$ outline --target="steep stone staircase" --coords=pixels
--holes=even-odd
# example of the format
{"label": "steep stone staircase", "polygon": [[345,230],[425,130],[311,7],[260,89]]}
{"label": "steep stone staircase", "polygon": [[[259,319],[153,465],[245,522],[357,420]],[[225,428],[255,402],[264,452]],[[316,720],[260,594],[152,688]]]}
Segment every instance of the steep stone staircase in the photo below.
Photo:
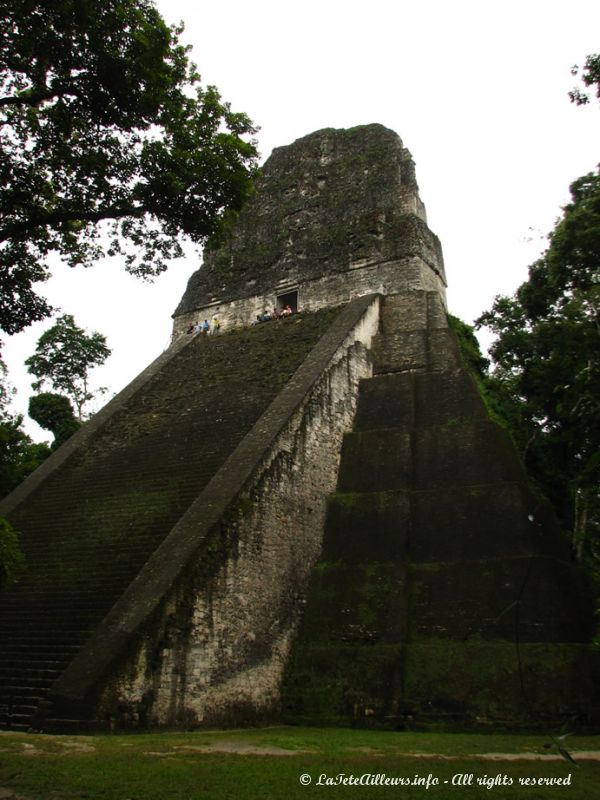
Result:
{"label": "steep stone staircase", "polygon": [[26,731],[52,685],[160,543],[311,350],[338,313],[335,309],[211,337],[199,335],[169,360],[157,376],[104,424],[92,439],[43,482],[28,499],[10,513],[10,521],[18,532],[28,567],[21,581],[0,595],[0,727]]}
{"label": "steep stone staircase", "polygon": [[457,345],[438,297],[434,293],[414,292],[384,299],[380,334],[374,344],[375,376],[361,383],[354,429],[344,440],[336,494],[330,498],[322,556],[311,583],[304,622],[289,664],[283,688],[284,718],[297,723],[378,725],[395,728],[421,724],[534,726],[576,717],[590,721],[598,711],[598,690],[590,647],[593,617],[586,580],[572,564],[569,551],[546,502],[531,491],[507,432],[490,420],[474,383],[461,364]]}

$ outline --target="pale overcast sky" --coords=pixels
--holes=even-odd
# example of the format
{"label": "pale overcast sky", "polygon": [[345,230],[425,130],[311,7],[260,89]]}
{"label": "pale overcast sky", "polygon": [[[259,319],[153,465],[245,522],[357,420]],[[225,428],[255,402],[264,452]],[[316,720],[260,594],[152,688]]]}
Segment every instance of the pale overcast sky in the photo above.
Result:
{"label": "pale overcast sky", "polygon": [[[441,238],[445,258],[450,311],[470,322],[489,306],[497,293],[510,293],[526,278],[527,267],[544,248],[544,239],[568,198],[568,186],[576,177],[595,169],[600,157],[600,104],[576,108],[566,94],[575,83],[569,68],[600,48],[600,4],[595,0],[504,0],[495,3],[482,0],[305,0],[301,3],[269,0],[158,0],[157,5],[167,22],[185,22],[184,42],[191,44],[204,84],[215,84],[235,110],[245,111],[261,129],[258,138],[263,159],[276,147],[324,127],[343,128],[377,121],[396,131],[412,154],[431,229]],[[97,372],[98,382],[117,392],[168,345],[172,313],[199,258],[190,255],[151,285],[127,276],[113,259],[87,271],[59,268],[43,289],[52,303],[75,317],[80,326],[105,333],[114,352],[108,363]],[[19,389],[16,408],[25,412],[31,379],[21,365],[51,322],[38,323],[19,336],[5,337],[5,355],[12,381]]]}

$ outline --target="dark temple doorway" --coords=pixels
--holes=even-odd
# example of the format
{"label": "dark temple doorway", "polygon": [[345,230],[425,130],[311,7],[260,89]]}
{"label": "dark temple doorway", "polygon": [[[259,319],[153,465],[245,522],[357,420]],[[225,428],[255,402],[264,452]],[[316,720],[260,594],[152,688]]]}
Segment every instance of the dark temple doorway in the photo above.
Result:
{"label": "dark temple doorway", "polygon": [[288,304],[294,314],[298,311],[298,290],[293,290],[277,296],[276,301],[276,307],[278,311],[284,309]]}

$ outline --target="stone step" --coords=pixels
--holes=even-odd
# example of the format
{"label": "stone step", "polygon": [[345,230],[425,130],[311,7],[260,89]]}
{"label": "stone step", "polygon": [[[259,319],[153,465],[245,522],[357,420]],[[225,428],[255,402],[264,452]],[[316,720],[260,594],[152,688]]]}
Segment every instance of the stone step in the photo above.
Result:
{"label": "stone step", "polygon": [[30,593],[25,591],[20,595],[14,594],[10,597],[4,598],[5,602],[0,605],[0,614],[4,615],[4,609],[7,615],[18,606],[26,608],[33,607],[40,605],[46,606],[59,613],[66,608],[76,608],[88,611],[101,610],[109,602],[116,592],[120,594],[122,590],[128,586],[131,581],[121,582],[94,586],[92,591],[84,593],[62,592],[58,589],[54,590],[46,590],[40,587]]}
{"label": "stone step", "polygon": [[41,640],[49,637],[71,635],[75,636],[86,633],[90,623],[85,624],[79,620],[70,620],[67,616],[59,619],[54,618],[50,621],[43,619],[37,619],[6,621],[0,622],[0,640],[6,639],[10,641],[12,639],[34,636],[39,636]]}
{"label": "stone step", "polygon": [[548,502],[535,495],[525,484],[516,482],[478,486],[467,486],[421,491],[402,490],[370,493],[337,493],[329,497],[323,547],[328,560],[365,563],[371,558],[382,561],[410,558],[412,562],[420,564],[509,557],[544,555],[568,562],[572,559],[568,538],[561,532]]}
{"label": "stone step", "polygon": [[508,482],[525,482],[525,475],[507,432],[491,422],[473,421],[457,425],[433,426],[422,429],[392,428],[349,433],[344,436],[337,491],[342,492],[374,492],[398,489],[411,490],[443,489],[455,486],[473,486]]}
{"label": "stone step", "polygon": [[[91,581],[89,576],[82,577],[76,561],[70,561],[71,558],[77,559],[79,554],[75,553],[64,562],[59,559],[49,559],[37,564],[32,564],[24,578],[23,583],[31,583],[34,575],[36,580],[45,584],[45,588],[52,588],[51,578],[54,577],[54,587],[57,587],[57,576],[73,582],[74,587],[83,588],[87,585],[93,585],[98,581],[100,576],[96,573],[92,573]],[[101,579],[110,581],[127,579],[131,573],[132,565],[117,563],[112,558],[110,563],[106,564],[97,559],[97,566],[101,566],[106,570]]]}
{"label": "stone step", "polygon": [[0,714],[0,729],[15,732],[28,732],[31,727],[31,717],[28,715],[20,715],[13,718]]}
{"label": "stone step", "polygon": [[9,654],[3,654],[0,654],[0,663],[3,669],[8,669],[21,670],[27,668],[34,667],[38,669],[61,672],[70,659],[70,657],[63,660],[55,659],[41,659],[35,660],[11,657]]}
{"label": "stone step", "polygon": [[354,427],[355,431],[373,430],[380,428],[405,427],[424,427],[432,425],[441,425],[467,419],[487,419],[487,413],[473,380],[464,369],[454,371],[417,373],[413,372],[385,374],[361,381]]}
{"label": "stone step", "polygon": [[80,644],[66,643],[59,643],[58,645],[54,639],[47,643],[33,642],[9,642],[3,651],[7,654],[16,655],[22,652],[27,652],[27,656],[22,656],[29,658],[29,654],[37,654],[41,657],[46,657],[78,652]]}
{"label": "stone step", "polygon": [[446,312],[437,292],[414,291],[384,297],[381,306],[381,329],[383,334],[388,335],[404,331],[447,328],[448,324]]}
{"label": "stone step", "polygon": [[[64,561],[65,545],[61,542],[56,542],[50,548],[21,547],[28,562],[33,565],[37,574],[44,574],[44,562],[49,566],[61,566]],[[116,553],[106,567],[110,567],[115,575],[126,574],[132,565],[136,566],[146,561],[149,554],[161,543],[163,536],[159,541],[149,543],[147,547],[125,552]],[[69,559],[86,560],[92,559],[99,562],[104,553],[99,553],[92,548],[84,550],[79,549],[69,554]],[[57,560],[56,555],[59,550],[62,556]]]}
{"label": "stone step", "polygon": [[346,434],[343,440],[337,487],[337,492],[379,492],[395,489],[412,489],[412,435],[409,429],[391,428],[393,429],[380,429]]}
{"label": "stone step", "polygon": [[64,596],[66,591],[67,597],[93,597],[96,591],[118,586],[124,582],[130,581],[133,569],[128,569],[121,572],[109,572],[105,574],[93,576],[84,582],[77,580],[66,574],[60,574],[60,579],[64,581],[64,585],[57,581],[57,571],[50,568],[37,569],[33,566],[23,581],[16,584],[7,592],[6,599],[24,594],[28,597],[30,590],[39,596],[57,597]]}
{"label": "stone step", "polygon": [[373,338],[372,349],[374,364],[374,374],[415,371],[419,372],[432,371],[452,371],[463,367],[454,334],[450,329],[428,330],[419,330],[385,334],[379,333]]}
{"label": "stone step", "polygon": [[[408,638],[412,642],[444,639],[458,641],[476,638],[524,643],[573,643],[590,641],[595,633],[585,578],[579,568],[572,564],[551,558],[524,556],[411,565],[409,575],[410,608]],[[540,586],[555,586],[555,592],[540,592]]]}
{"label": "stone step", "polygon": [[[466,721],[476,727],[479,721],[488,732],[491,720],[531,730],[533,708],[537,729],[545,730],[564,725],[565,709],[573,709],[589,724],[589,704],[597,702],[598,692],[596,677],[585,645],[567,644],[557,645],[523,644],[516,658],[514,641],[489,641],[476,639],[465,641],[433,641],[392,645],[387,644],[358,646],[352,643],[315,643],[297,654],[294,673],[288,677],[284,692],[282,714],[284,722],[309,725],[335,725],[352,724],[359,727],[380,727],[394,730],[412,728],[422,719],[427,729],[464,729]],[[474,704],[484,716],[478,720],[472,710]],[[503,698],[503,707],[498,707],[498,697]]]}
{"label": "stone step", "polygon": [[18,695],[37,690],[41,690],[48,689],[54,683],[55,677],[37,678],[18,674],[0,678],[0,692],[4,695]]}
{"label": "stone step", "polygon": [[64,653],[65,657],[71,652],[80,648],[89,636],[91,631],[87,630],[81,634],[71,634],[63,639],[55,635],[46,636],[42,635],[6,638],[2,643],[3,649],[8,656],[12,657],[21,653],[27,653],[27,657],[33,657],[37,653],[47,654],[50,648],[54,648],[54,652],[62,658]]}
{"label": "stone step", "polygon": [[17,704],[13,704],[12,709],[12,715],[21,715],[29,717],[35,713],[38,707],[38,703],[31,703],[28,701],[21,703]]}
{"label": "stone step", "polygon": [[10,666],[4,666],[0,664],[0,685],[7,680],[12,680],[14,676],[18,675],[23,681],[32,679],[47,680],[54,681],[63,670],[62,668],[45,669],[39,668],[33,662],[26,667],[17,668]]}
{"label": "stone step", "polygon": [[34,573],[33,568],[30,574],[31,580],[23,581],[10,589],[2,600],[0,607],[10,606],[20,602],[25,603],[29,598],[33,597],[53,603],[63,598],[67,604],[77,599],[89,604],[100,592],[104,593],[128,583],[132,580],[133,572],[123,576],[104,576],[93,581],[88,581],[85,585],[75,584],[70,584],[67,576],[62,577],[64,585],[57,584],[56,580],[52,583],[50,574]]}
{"label": "stone step", "polygon": [[[63,614],[69,610],[73,610],[72,605],[63,604],[62,608],[58,606],[54,608],[50,608],[46,606],[41,608],[37,607],[28,608],[21,605],[9,610],[10,612],[5,615],[1,624],[20,626],[22,623],[34,618],[48,624],[55,622],[61,623]],[[97,609],[92,608],[83,610],[78,607],[77,612],[70,614],[70,620],[75,623],[82,623],[84,624],[97,618],[98,613]],[[35,611],[35,617],[31,616]]]}
{"label": "stone step", "polygon": [[[407,575],[406,564],[398,560],[379,561],[375,556],[365,563],[360,563],[356,560],[321,563],[313,575],[310,588],[311,602],[303,620],[303,634],[313,645],[317,643],[353,643],[357,645],[369,645],[398,642],[405,639],[407,632]],[[331,604],[332,596],[336,598],[335,606]]]}
{"label": "stone step", "polygon": [[0,707],[5,710],[12,708],[15,704],[24,705],[37,705],[46,694],[46,690],[40,687],[30,688],[26,687],[15,691],[11,691],[3,688],[0,694]]}
{"label": "stone step", "polygon": [[402,682],[405,645],[398,643],[362,643],[337,641],[333,642],[317,641],[298,651],[293,666],[293,673],[288,672],[287,681],[284,685],[282,715],[283,721],[295,724],[335,725],[339,726],[352,724],[367,725],[375,723],[385,726],[386,719],[391,729],[397,729],[398,723],[395,713],[402,698]]}
{"label": "stone step", "polygon": [[81,735],[96,735],[99,733],[108,733],[112,732],[111,723],[108,719],[83,719],[76,717],[69,718],[65,717],[55,717],[52,712],[42,711],[41,716],[38,708],[38,713],[31,723],[29,729],[39,730],[37,719],[43,718],[43,732],[58,735],[71,734],[76,731]]}

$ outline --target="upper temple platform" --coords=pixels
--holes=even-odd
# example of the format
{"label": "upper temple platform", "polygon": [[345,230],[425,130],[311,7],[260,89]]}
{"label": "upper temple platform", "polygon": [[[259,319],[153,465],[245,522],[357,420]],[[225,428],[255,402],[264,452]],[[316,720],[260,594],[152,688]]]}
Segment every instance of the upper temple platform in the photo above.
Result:
{"label": "upper temple platform", "polygon": [[265,309],[280,305],[283,299],[306,311],[346,302],[354,297],[374,292],[391,293],[418,289],[438,291],[443,297],[446,284],[440,243],[427,226],[425,208],[419,197],[413,159],[396,133],[376,123],[345,130],[326,129],[310,134],[285,147],[275,148],[256,183],[256,193],[225,233],[205,247],[203,266],[192,275],[175,315],[174,334],[182,333],[189,323],[217,313],[228,327],[247,324]]}

